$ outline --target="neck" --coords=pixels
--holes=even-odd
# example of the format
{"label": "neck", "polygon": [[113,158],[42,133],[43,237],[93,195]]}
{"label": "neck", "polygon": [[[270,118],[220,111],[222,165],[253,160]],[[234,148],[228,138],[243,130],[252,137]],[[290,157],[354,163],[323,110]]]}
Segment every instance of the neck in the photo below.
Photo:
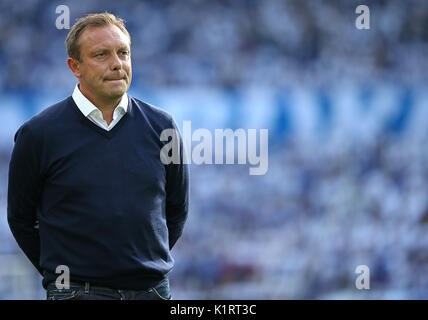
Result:
{"label": "neck", "polygon": [[113,101],[109,100],[107,101],[95,100],[95,101],[88,98],[103,114],[103,115],[106,113],[110,113],[112,114],[114,110],[120,102],[122,97],[119,97],[119,98]]}
{"label": "neck", "polygon": [[94,97],[89,91],[85,90],[85,87],[79,85],[79,89],[84,96],[96,107],[102,112],[103,119],[107,122],[108,126],[113,120],[113,114],[114,110],[120,102],[122,98],[122,96],[119,97],[114,99],[103,99],[99,97]]}
{"label": "neck", "polygon": [[103,116],[106,120],[107,121],[106,116],[108,117],[107,118],[111,118],[114,110],[120,102],[122,98],[122,96],[121,96],[117,98],[111,98],[105,99],[98,97],[94,97],[84,86],[80,86],[80,84],[78,84],[79,89],[84,96],[95,106],[103,113]]}

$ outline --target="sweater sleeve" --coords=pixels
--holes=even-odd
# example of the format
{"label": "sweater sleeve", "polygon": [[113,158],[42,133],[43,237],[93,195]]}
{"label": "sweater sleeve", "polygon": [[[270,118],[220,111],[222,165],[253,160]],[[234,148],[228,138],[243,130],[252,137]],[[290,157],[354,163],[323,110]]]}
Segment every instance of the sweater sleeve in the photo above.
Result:
{"label": "sweater sleeve", "polygon": [[39,262],[40,258],[40,240],[37,217],[37,209],[41,195],[42,185],[42,180],[39,169],[39,153],[37,149],[37,144],[27,125],[23,125],[15,135],[15,142],[9,166],[8,191],[8,196],[7,211],[8,223],[12,233],[19,246],[31,262],[42,275],[42,271]]}
{"label": "sweater sleeve", "polygon": [[186,153],[180,133],[174,121],[172,121],[173,128],[174,128],[177,135],[177,140],[180,146],[180,160],[178,164],[171,163],[167,165],[166,172],[167,175],[166,180],[166,215],[169,238],[169,246],[171,250],[179,238],[182,234],[187,217],[188,212],[189,190],[189,171],[188,164],[184,160],[186,157]]}

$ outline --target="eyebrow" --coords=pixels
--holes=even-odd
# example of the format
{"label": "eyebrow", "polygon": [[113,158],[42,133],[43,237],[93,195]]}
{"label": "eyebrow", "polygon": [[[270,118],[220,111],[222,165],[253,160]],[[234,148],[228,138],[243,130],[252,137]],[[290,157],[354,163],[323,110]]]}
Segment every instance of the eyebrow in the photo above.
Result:
{"label": "eyebrow", "polygon": [[106,48],[97,48],[89,51],[91,52],[89,53],[95,53],[108,51],[108,49]]}
{"label": "eyebrow", "polygon": [[[101,48],[97,48],[90,51],[90,53],[94,53],[110,51],[110,49],[103,47],[99,47]],[[126,46],[122,46],[117,49],[119,50],[123,50],[130,51],[130,48]]]}

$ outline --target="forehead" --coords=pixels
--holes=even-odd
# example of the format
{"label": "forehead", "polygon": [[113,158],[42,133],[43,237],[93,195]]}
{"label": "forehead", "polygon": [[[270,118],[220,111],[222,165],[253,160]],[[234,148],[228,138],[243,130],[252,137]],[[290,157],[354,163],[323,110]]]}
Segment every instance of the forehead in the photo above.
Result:
{"label": "forehead", "polygon": [[100,27],[96,26],[92,26],[85,29],[82,33],[79,39],[79,43],[80,49],[84,51],[89,50],[89,51],[94,50],[101,47],[129,47],[129,40],[127,36],[116,26],[102,26]]}

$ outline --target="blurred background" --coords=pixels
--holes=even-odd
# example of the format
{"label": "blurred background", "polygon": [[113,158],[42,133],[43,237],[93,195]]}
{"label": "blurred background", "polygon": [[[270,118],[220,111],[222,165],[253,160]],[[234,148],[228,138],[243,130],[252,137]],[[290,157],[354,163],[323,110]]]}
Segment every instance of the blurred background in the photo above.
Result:
{"label": "blurred background", "polygon": [[[76,80],[66,65],[65,39],[69,30],[56,28],[57,6],[66,4],[70,10],[70,26],[84,14],[108,11],[124,18],[132,39],[133,82],[129,94],[169,111],[181,129],[185,120],[191,120],[192,128],[269,129],[269,169],[264,176],[249,176],[247,165],[192,165],[190,211],[184,234],[172,251],[177,264],[170,275],[173,299],[424,299],[428,297],[428,114],[428,2],[424,0],[321,1],[279,0],[93,1],[4,1],[0,2],[0,190],[0,299],[45,299],[41,278],[20,250],[12,236],[6,221],[8,166],[15,132],[22,123],[48,106],[72,94]],[[355,8],[361,4],[370,7],[370,30],[357,30]],[[356,290],[357,265],[370,267],[370,290]]]}

